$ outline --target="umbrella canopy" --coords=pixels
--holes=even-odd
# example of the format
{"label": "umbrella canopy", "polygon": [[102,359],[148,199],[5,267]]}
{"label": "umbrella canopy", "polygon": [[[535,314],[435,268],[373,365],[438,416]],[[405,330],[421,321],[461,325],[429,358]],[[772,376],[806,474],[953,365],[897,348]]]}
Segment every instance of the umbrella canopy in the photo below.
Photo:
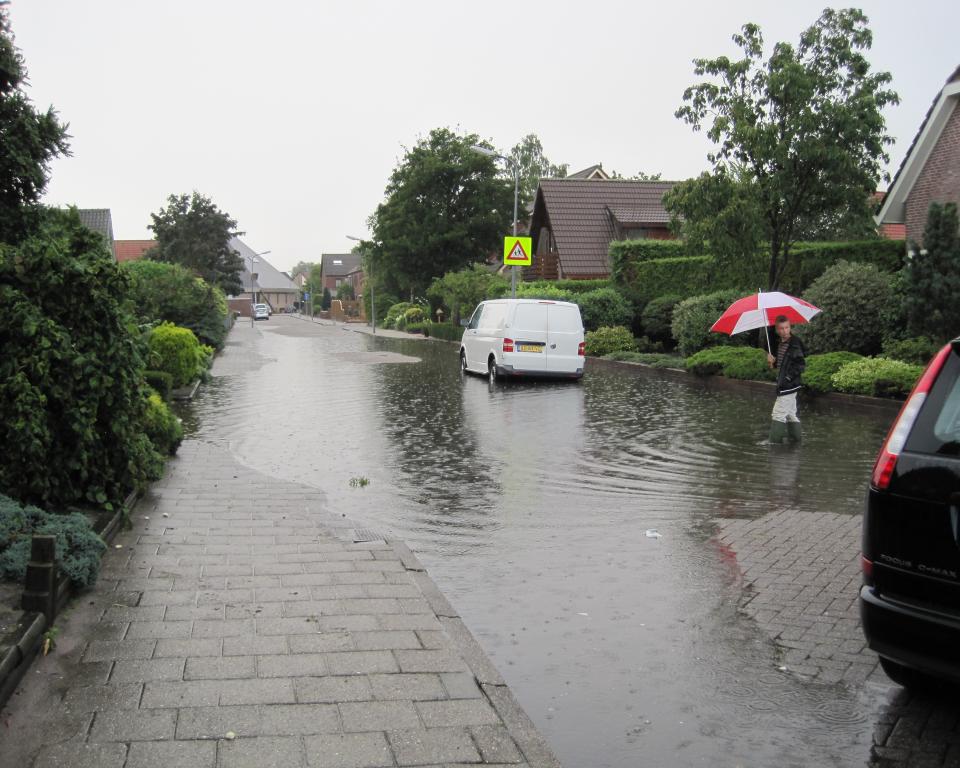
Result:
{"label": "umbrella canopy", "polygon": [[822,310],[809,303],[781,292],[760,292],[738,300],[731,305],[711,327],[709,331],[724,333],[731,335],[774,324],[776,317],[782,315],[788,318],[792,324],[806,323]]}

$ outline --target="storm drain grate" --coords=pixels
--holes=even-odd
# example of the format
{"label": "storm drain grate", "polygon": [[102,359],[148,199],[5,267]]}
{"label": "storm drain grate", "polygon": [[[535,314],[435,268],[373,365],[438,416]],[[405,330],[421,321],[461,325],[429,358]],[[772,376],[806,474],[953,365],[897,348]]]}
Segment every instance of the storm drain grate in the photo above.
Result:
{"label": "storm drain grate", "polygon": [[357,528],[353,530],[353,542],[356,543],[366,542],[383,541],[385,536],[369,528]]}

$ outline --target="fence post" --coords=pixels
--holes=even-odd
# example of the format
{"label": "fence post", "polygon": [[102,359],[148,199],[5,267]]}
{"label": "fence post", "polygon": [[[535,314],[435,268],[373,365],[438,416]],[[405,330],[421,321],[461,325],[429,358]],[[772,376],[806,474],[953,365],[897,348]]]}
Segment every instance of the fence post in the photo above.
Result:
{"label": "fence post", "polygon": [[53,625],[57,607],[57,571],[55,559],[56,540],[54,535],[33,535],[31,545],[31,559],[27,566],[25,584],[21,607],[25,610],[41,612],[45,615],[48,627]]}

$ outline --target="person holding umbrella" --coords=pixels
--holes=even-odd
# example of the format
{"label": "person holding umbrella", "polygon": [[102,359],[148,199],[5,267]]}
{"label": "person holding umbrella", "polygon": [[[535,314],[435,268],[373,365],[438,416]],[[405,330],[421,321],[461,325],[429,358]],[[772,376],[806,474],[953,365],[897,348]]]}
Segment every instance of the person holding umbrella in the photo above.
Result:
{"label": "person holding umbrella", "polygon": [[[801,340],[791,335],[792,323],[806,323],[819,313],[820,309],[802,300],[778,291],[759,292],[735,301],[713,325],[710,330],[731,335],[761,327],[765,329],[768,351],[767,359],[770,366],[777,369],[777,395],[773,410],[769,442],[781,444],[786,437],[793,442],[800,442],[802,434],[796,407],[796,397],[801,385],[801,375],[805,367],[805,352]],[[771,346],[769,324],[774,324],[777,338],[776,350]]]}
{"label": "person holding umbrella", "polygon": [[801,424],[797,414],[797,394],[801,387],[801,376],[805,368],[805,350],[800,339],[792,335],[791,323],[787,315],[778,315],[775,320],[776,342],[775,353],[771,348],[767,355],[768,365],[777,370],[777,395],[773,408],[769,441],[773,444],[780,444],[786,437],[792,442],[800,442],[802,438]]}

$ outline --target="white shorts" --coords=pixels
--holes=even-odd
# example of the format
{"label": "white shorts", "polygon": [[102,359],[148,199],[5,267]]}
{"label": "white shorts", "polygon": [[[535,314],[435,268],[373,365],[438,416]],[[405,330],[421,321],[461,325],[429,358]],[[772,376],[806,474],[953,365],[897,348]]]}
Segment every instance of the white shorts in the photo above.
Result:
{"label": "white shorts", "polygon": [[800,422],[797,413],[797,392],[793,392],[788,394],[778,396],[775,401],[772,413],[772,420],[782,422]]}

